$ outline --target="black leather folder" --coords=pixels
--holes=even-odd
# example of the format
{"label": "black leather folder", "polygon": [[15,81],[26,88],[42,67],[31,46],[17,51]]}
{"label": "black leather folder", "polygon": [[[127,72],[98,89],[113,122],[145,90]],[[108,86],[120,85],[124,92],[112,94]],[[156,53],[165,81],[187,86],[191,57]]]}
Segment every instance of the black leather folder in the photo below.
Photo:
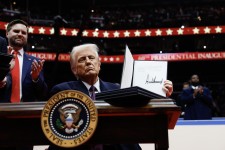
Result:
{"label": "black leather folder", "polygon": [[0,52],[0,65],[8,65],[12,59],[13,57],[13,55]]}
{"label": "black leather folder", "polygon": [[138,107],[147,105],[150,101],[152,99],[164,99],[167,97],[162,96],[147,90],[137,86],[133,86],[135,87],[132,87],[121,89],[112,90],[108,91],[104,91],[96,94],[96,100],[103,100],[108,103],[115,106],[128,107]]}
{"label": "black leather folder", "polygon": [[0,81],[2,81],[8,73],[10,70],[10,68],[6,68],[0,67]]}
{"label": "black leather folder", "polygon": [[8,73],[10,70],[10,64],[9,64],[13,57],[14,56],[9,54],[3,53],[0,52],[0,81],[4,79],[4,78]]}

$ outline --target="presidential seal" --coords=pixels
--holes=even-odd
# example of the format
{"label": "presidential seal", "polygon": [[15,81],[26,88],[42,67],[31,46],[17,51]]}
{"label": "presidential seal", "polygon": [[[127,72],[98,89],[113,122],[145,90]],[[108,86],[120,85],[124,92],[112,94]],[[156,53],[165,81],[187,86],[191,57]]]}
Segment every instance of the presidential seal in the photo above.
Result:
{"label": "presidential seal", "polygon": [[41,126],[44,133],[48,140],[49,140],[54,144],[61,147],[68,148],[76,147],[83,144],[90,139],[93,134],[97,126],[98,118],[97,110],[94,103],[89,96],[79,91],[73,90],[66,90],[55,94],[48,100],[44,107],[42,111],[41,118]]}

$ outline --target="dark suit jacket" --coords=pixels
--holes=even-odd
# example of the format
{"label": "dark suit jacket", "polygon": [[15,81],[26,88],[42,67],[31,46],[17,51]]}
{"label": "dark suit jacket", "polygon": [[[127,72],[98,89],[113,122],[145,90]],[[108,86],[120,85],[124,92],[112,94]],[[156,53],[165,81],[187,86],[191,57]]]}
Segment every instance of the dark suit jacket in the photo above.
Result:
{"label": "dark suit jacket", "polygon": [[[77,90],[82,92],[89,96],[89,94],[88,90],[81,80],[77,80],[79,81],[75,81],[65,82],[54,86],[50,92],[49,98],[50,97],[55,94],[61,91],[66,90]],[[137,144],[115,144],[111,145],[104,145],[104,150],[141,150],[141,147]],[[118,84],[107,82],[103,82],[105,81],[100,80],[100,87],[101,91],[105,91],[115,89],[119,89],[120,87],[120,85]],[[89,150],[89,147],[85,147],[87,146],[85,144],[73,149],[74,150]],[[63,150],[63,148],[56,147],[52,145],[49,148],[49,150]],[[65,150],[67,150],[66,148]]]}
{"label": "dark suit jacket", "polygon": [[204,91],[202,95],[197,95],[194,99],[193,94],[194,91],[191,86],[187,89],[184,89],[180,97],[181,102],[185,105],[184,112],[185,112],[184,117],[185,120],[193,120],[208,119],[212,119],[212,103],[213,99],[210,92],[208,88],[204,87],[203,90]]}
{"label": "dark suit jacket", "polygon": [[[50,92],[50,96],[51,96],[61,91],[66,90],[77,90],[82,92],[89,96],[89,92],[88,90],[81,80],[77,80],[79,81],[73,81],[61,83],[57,85],[56,85],[52,88]],[[100,80],[100,87],[101,91],[105,91],[115,89],[119,89],[120,87],[120,85],[118,84],[107,82],[103,82],[105,81]]]}
{"label": "dark suit jacket", "polygon": [[0,36],[0,52],[5,53],[7,53],[7,44],[6,39]]}
{"label": "dark suit jacket", "polygon": [[[38,60],[38,58],[32,56],[25,53],[24,54],[23,62],[22,77],[22,96],[21,101],[25,102],[38,101],[45,100],[48,92],[47,84],[46,84],[44,79],[43,70],[40,74],[37,83],[33,82],[30,74],[31,70],[31,65],[34,59]],[[7,77],[7,83],[5,87],[1,89],[0,90],[0,102],[10,102],[12,83],[11,74],[8,74]]]}

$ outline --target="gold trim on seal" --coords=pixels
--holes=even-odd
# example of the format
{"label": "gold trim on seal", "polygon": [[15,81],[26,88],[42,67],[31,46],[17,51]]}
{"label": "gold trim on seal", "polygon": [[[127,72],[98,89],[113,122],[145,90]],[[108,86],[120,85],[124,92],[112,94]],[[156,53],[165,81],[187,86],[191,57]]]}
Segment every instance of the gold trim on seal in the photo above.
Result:
{"label": "gold trim on seal", "polygon": [[[54,144],[61,147],[69,148],[76,147],[83,144],[89,140],[92,136],[97,126],[98,119],[98,115],[97,110],[94,103],[89,96],[79,91],[73,90],[66,90],[59,92],[52,96],[47,102],[44,107],[42,111],[41,118],[41,126],[44,133],[48,140],[52,142]],[[73,138],[63,138],[67,136],[62,135],[62,137],[59,135],[55,133],[55,129],[52,129],[51,122],[49,121],[52,116],[52,114],[54,114],[55,107],[64,100],[75,100],[82,103],[82,105],[85,105],[86,110],[89,114],[88,121],[87,125],[83,131]],[[61,117],[57,116],[55,116],[59,118]],[[80,122],[82,125],[81,121]]]}

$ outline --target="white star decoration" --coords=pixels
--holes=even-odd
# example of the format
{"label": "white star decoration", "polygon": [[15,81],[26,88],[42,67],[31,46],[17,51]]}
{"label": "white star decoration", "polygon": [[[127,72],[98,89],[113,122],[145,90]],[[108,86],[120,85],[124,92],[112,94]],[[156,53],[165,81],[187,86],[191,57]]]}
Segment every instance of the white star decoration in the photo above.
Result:
{"label": "white star decoration", "polygon": [[222,28],[218,26],[215,28],[216,32],[217,33],[221,33],[222,29]]}
{"label": "white star decoration", "polygon": [[136,37],[139,36],[140,36],[140,31],[136,30],[134,33]]}
{"label": "white star decoration", "polygon": [[55,33],[54,28],[51,28],[50,30],[50,34],[54,34]]}
{"label": "white star decoration", "polygon": [[156,32],[156,36],[160,36],[162,32],[160,29],[157,29]]}
{"label": "white star decoration", "polygon": [[111,57],[108,59],[112,62],[115,60],[113,59],[115,58]]}
{"label": "white star decoration", "polygon": [[93,37],[98,37],[99,32],[97,31],[95,31],[91,34],[93,34]]}
{"label": "white star decoration", "polygon": [[8,23],[7,23],[3,26],[5,26],[5,29],[7,29]]}
{"label": "white star decoration", "polygon": [[183,33],[183,29],[179,28],[177,31],[178,35],[182,35]]}
{"label": "white star decoration", "polygon": [[145,33],[146,36],[151,36],[151,31],[150,30],[146,30]]}
{"label": "white star decoration", "polygon": [[121,34],[117,31],[116,31],[112,34],[114,34],[114,37],[119,37],[119,34]]}
{"label": "white star decoration", "polygon": [[109,56],[104,56],[104,58],[101,57],[99,58],[101,62],[103,60],[105,62],[109,61],[112,62],[119,62],[120,60],[120,58],[119,57]]}
{"label": "white star decoration", "polygon": [[103,34],[104,37],[109,37],[109,34],[106,30]]}
{"label": "white star decoration", "polygon": [[78,32],[76,29],[72,30],[71,32],[73,36],[77,36]]}
{"label": "white star decoration", "polygon": [[193,30],[194,35],[195,34],[199,34],[199,30],[196,26]]}
{"label": "white star decoration", "polygon": [[45,32],[45,30],[42,26],[40,29],[39,27],[39,32],[40,34],[44,34]]}
{"label": "white star decoration", "polygon": [[67,29],[66,31],[64,27],[60,32],[61,32],[61,35],[66,35],[67,33]]}
{"label": "white star decoration", "polygon": [[207,28],[204,28],[204,32],[206,33],[210,33],[211,29],[209,27],[205,27]]}
{"label": "white star decoration", "polygon": [[33,33],[34,30],[35,29],[30,26],[28,29],[29,34],[30,33]]}
{"label": "white star decoration", "polygon": [[167,35],[172,35],[173,30],[169,29],[167,31],[166,29]]}
{"label": "white star decoration", "polygon": [[82,33],[83,36],[88,36],[88,33],[85,29]]}
{"label": "white star decoration", "polygon": [[130,36],[130,32],[126,30],[124,33],[125,38],[126,37],[129,37]]}
{"label": "white star decoration", "polygon": [[104,61],[107,61],[109,59],[106,57],[104,57]]}

